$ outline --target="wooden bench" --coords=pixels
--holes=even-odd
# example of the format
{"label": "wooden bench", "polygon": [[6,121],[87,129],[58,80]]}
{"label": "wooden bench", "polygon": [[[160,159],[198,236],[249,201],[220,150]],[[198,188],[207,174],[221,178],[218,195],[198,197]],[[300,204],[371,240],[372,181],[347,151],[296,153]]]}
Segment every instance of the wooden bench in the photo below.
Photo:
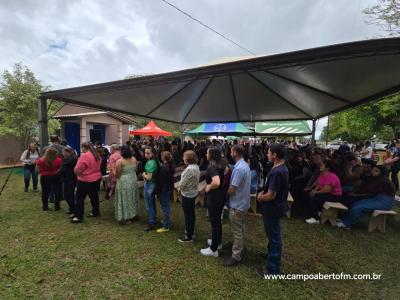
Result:
{"label": "wooden bench", "polygon": [[101,180],[103,184],[103,186],[106,190],[109,185],[109,174],[102,176]]}
{"label": "wooden bench", "polygon": [[257,194],[250,194],[250,210],[249,208],[250,214],[252,214],[257,216],[261,216],[261,214],[257,213],[257,198],[256,200]]}
{"label": "wooden bench", "polygon": [[[249,213],[257,216],[261,216],[261,214],[257,212],[257,198],[256,200],[257,194],[250,194],[250,206]],[[293,197],[292,196],[289,191],[287,202],[289,210],[288,211],[286,214],[289,219],[291,216],[291,208],[294,201]]]}
{"label": "wooden bench", "polygon": [[196,198],[195,203],[196,204],[200,203],[201,206],[204,206],[205,204],[205,188],[207,184],[205,180],[202,180],[198,185],[198,189],[199,193]]}
{"label": "wooden bench", "polygon": [[288,206],[288,210],[286,214],[288,218],[291,218],[291,209],[294,202],[294,200],[290,192],[288,194],[287,202]]}
{"label": "wooden bench", "polygon": [[180,194],[178,190],[180,185],[180,182],[178,181],[174,183],[173,198],[174,202],[179,202]]}
{"label": "wooden bench", "polygon": [[369,223],[368,232],[372,232],[376,230],[377,228],[380,232],[384,233],[386,229],[386,217],[389,216],[394,216],[398,214],[394,211],[388,211],[374,210],[371,215],[370,218]]}
{"label": "wooden bench", "polygon": [[332,226],[336,226],[336,221],[338,217],[338,212],[339,210],[346,211],[348,210],[348,208],[342,204],[337,202],[326,202],[323,204],[323,208],[321,213],[320,220],[321,224],[327,223],[326,222],[326,220],[330,222]]}

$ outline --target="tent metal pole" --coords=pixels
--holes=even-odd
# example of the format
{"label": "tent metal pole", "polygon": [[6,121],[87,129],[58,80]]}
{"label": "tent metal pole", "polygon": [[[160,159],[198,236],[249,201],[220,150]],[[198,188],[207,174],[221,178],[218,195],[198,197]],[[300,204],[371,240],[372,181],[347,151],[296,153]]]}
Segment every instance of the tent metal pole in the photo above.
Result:
{"label": "tent metal pole", "polygon": [[316,119],[312,119],[312,137],[311,146],[311,150],[313,153],[315,146],[315,142],[316,126],[316,121],[317,121]]}
{"label": "tent metal pole", "polygon": [[326,142],[325,140],[326,147],[328,145],[329,137],[330,117],[328,114],[328,117],[326,131]]}
{"label": "tent metal pole", "polygon": [[181,123],[179,127],[179,128],[181,135],[181,141],[183,144],[185,136],[184,131],[184,127],[182,123]]}
{"label": "tent metal pole", "polygon": [[39,137],[40,147],[42,148],[48,145],[48,128],[47,107],[47,98],[41,97],[38,100],[39,109],[38,110],[39,130]]}

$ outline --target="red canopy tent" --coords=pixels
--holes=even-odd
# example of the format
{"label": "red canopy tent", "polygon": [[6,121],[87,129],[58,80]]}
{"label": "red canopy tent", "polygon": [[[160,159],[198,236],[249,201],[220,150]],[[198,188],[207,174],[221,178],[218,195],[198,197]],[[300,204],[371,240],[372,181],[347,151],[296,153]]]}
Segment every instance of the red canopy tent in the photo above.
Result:
{"label": "red canopy tent", "polygon": [[172,133],[161,129],[152,121],[150,121],[146,126],[141,129],[130,131],[130,135],[134,135],[153,136],[172,136]]}

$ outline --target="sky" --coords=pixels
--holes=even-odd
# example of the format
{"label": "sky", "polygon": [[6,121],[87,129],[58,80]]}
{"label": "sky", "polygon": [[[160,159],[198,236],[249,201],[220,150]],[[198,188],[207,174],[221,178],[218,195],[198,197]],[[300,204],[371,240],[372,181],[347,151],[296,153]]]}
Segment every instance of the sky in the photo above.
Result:
{"label": "sky", "polygon": [[[0,5],[0,71],[11,70],[15,63],[20,62],[29,67],[43,84],[53,89],[65,88],[120,79],[132,74],[155,74],[198,66],[227,57],[248,56],[248,53],[198,24],[160,0],[116,0],[112,1],[100,0],[1,0]],[[265,55],[378,37],[381,33],[377,27],[366,24],[362,9],[377,2],[374,0],[172,0],[170,2],[259,55]],[[323,118],[319,122],[317,136],[326,122]]]}

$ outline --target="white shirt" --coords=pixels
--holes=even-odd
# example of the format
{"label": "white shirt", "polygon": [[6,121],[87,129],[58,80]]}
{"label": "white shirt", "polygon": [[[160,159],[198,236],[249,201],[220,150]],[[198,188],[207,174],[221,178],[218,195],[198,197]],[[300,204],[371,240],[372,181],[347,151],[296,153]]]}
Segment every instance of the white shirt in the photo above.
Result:
{"label": "white shirt", "polygon": [[371,159],[373,151],[371,146],[370,146],[367,148],[364,147],[362,151],[362,152],[366,152],[366,154],[364,154],[363,153],[362,158],[369,159]]}
{"label": "white shirt", "polygon": [[27,156],[28,150],[25,150],[22,154],[20,160],[21,161],[22,161],[24,165],[34,165],[39,157],[38,151],[33,152],[35,153],[30,152],[30,155],[28,159]]}

